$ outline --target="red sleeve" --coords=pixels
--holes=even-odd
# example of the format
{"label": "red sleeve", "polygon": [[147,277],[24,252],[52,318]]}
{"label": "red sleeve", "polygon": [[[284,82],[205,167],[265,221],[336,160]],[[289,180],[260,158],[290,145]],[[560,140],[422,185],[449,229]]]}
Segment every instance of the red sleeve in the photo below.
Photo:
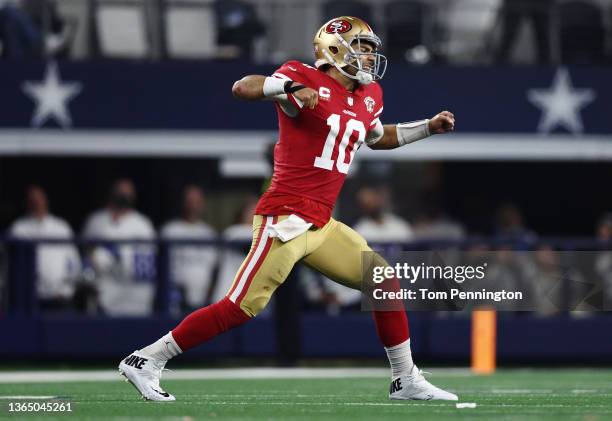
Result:
{"label": "red sleeve", "polygon": [[309,79],[307,75],[307,67],[303,63],[296,61],[288,61],[276,70],[273,74],[273,76],[283,79],[289,79],[304,85],[308,86]]}
{"label": "red sleeve", "polygon": [[[298,61],[289,61],[285,63],[274,72],[272,76],[277,78],[295,81],[297,83],[307,86],[311,86],[310,80],[307,75],[308,67],[304,64]],[[292,95],[288,95],[287,97],[291,103],[299,109],[303,109],[303,104]]]}

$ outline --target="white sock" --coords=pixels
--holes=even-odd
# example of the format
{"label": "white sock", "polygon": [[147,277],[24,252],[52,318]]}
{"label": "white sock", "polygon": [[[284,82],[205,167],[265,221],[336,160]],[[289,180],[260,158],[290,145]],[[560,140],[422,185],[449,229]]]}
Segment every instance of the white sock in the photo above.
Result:
{"label": "white sock", "polygon": [[138,351],[145,355],[158,360],[166,361],[182,353],[182,351],[172,336],[171,332],[168,333],[155,342],[148,346]]}
{"label": "white sock", "polygon": [[393,379],[402,375],[406,375],[410,373],[414,365],[412,358],[410,346],[410,339],[393,347],[384,347],[391,367],[392,379]]}

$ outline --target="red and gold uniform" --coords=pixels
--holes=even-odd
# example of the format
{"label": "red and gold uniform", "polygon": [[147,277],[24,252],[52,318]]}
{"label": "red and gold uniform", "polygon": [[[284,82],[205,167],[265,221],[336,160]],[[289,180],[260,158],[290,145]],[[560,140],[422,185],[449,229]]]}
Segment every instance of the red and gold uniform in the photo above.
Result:
{"label": "red and gold uniform", "polygon": [[[429,120],[398,124],[388,132],[379,119],[382,109],[382,90],[376,81],[383,77],[386,67],[386,58],[378,52],[381,42],[367,23],[357,17],[343,16],[323,24],[314,37],[316,68],[294,61],[286,62],[271,78],[254,75],[237,81],[232,90],[237,97],[247,99],[275,99],[277,108],[280,134],[274,155],[274,175],[270,186],[258,203],[253,220],[253,241],[247,257],[240,268],[226,297],[215,303],[192,312],[171,331],[152,344],[135,352],[119,364],[119,370],[145,398],[158,401],[173,401],[174,397],[160,388],[159,381],[163,367],[169,359],[251,319],[265,307],[276,288],[285,280],[295,263],[302,261],[330,278],[351,288],[362,289],[362,260],[368,258],[367,267],[387,265],[380,255],[371,253],[365,240],[349,227],[331,218],[333,208],[357,150],[365,143],[376,149],[386,149],[404,145],[429,135]],[[412,361],[407,316],[401,304],[398,308],[371,312],[391,366],[391,383],[389,398],[396,400],[458,400],[457,396],[431,385]],[[450,112],[443,112],[445,121],[449,130],[453,129],[454,121]],[[396,279],[390,279],[385,288],[396,290],[400,287]],[[355,90],[347,90],[341,82],[345,82]]]}
{"label": "red and gold uniform", "polygon": [[[364,239],[348,226],[331,218],[332,211],[357,150],[365,143],[371,145],[383,138],[384,129],[379,119],[383,109],[382,89],[378,83],[386,69],[386,58],[378,52],[381,42],[368,24],[359,18],[344,16],[329,21],[318,30],[314,38],[316,68],[297,61],[288,61],[263,83],[264,98],[274,99],[279,121],[279,139],[274,151],[274,172],[271,184],[258,203],[253,220],[253,240],[250,250],[225,298],[191,313],[170,334],[183,352],[249,320],[263,309],[278,286],[283,283],[294,265],[301,261],[334,280],[352,288],[361,289],[363,252],[371,250]],[[382,344],[389,347],[404,343],[410,338],[407,319],[404,310],[398,311],[374,311],[373,315]],[[301,85],[316,91],[319,100],[314,107],[303,106],[293,85]],[[354,90],[348,90],[325,70],[332,68],[345,77],[355,81]],[[291,236],[278,237],[279,225],[297,227]],[[373,253],[375,261],[381,257]]]}
{"label": "red and gold uniform", "polygon": [[[295,264],[300,260],[332,279],[353,288],[361,289],[361,252],[370,250],[365,240],[351,228],[331,218],[332,211],[357,150],[365,143],[369,132],[379,121],[379,116],[382,111],[382,90],[378,83],[360,85],[353,91],[349,91],[328,74],[311,66],[291,60],[279,68],[273,76],[283,79],[288,79],[313,89],[319,93],[319,104],[313,109],[303,107],[291,94],[276,102],[279,124],[279,139],[274,151],[274,171],[270,187],[262,196],[256,208],[253,226],[254,237],[250,252],[239,271],[227,296],[249,315],[254,316],[265,307],[273,292],[285,279]],[[313,224],[308,231],[285,243],[269,234],[268,227],[287,218],[292,213]]]}
{"label": "red and gold uniform", "polygon": [[375,125],[382,110],[382,89],[376,81],[368,85],[361,85],[353,92],[348,91],[338,82],[324,72],[297,61],[289,61],[275,72],[274,77],[292,80],[315,90],[319,93],[319,103],[314,109],[302,108],[290,94],[287,100],[300,111],[293,117],[283,110],[282,102],[276,102],[279,125],[279,139],[274,151],[274,171],[271,185],[258,204],[256,213],[262,215],[280,215],[294,213],[321,228],[327,223],[357,150],[362,146],[371,127]]}

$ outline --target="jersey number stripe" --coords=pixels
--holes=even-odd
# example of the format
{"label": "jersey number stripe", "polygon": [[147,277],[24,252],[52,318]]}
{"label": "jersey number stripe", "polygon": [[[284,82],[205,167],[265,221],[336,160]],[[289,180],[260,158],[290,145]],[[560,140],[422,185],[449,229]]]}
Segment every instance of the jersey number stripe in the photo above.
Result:
{"label": "jersey number stripe", "polygon": [[[347,123],[342,138],[338,147],[338,156],[336,162],[336,168],[340,173],[347,174],[355,153],[359,146],[365,140],[366,131],[362,121],[351,119]],[[315,167],[332,171],[334,164],[332,157],[338,135],[340,131],[340,115],[336,114],[331,114],[327,120],[327,125],[331,127],[327,137],[321,155],[315,158],[314,165]],[[347,148],[351,137],[354,132],[358,132],[358,139],[353,145],[350,152],[348,163],[345,161]]]}

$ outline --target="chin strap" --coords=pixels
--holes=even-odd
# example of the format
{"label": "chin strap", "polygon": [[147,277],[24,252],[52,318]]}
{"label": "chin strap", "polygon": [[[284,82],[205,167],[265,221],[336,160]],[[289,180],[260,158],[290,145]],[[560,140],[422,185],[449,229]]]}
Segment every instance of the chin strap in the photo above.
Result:
{"label": "chin strap", "polygon": [[374,77],[369,73],[359,70],[356,74],[356,78],[359,83],[363,85],[369,85],[374,79]]}

